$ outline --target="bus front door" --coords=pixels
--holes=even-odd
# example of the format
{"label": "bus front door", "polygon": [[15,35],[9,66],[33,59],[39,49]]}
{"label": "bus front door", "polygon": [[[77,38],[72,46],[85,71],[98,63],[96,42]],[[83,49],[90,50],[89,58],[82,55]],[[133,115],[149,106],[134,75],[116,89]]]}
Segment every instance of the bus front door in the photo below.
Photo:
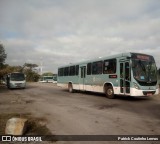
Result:
{"label": "bus front door", "polygon": [[81,68],[80,66],[80,74],[79,85],[79,89],[85,91],[85,84],[86,70],[86,66],[82,66]]}
{"label": "bus front door", "polygon": [[126,95],[130,95],[130,83],[131,79],[130,68],[129,62],[120,62],[120,94]]}

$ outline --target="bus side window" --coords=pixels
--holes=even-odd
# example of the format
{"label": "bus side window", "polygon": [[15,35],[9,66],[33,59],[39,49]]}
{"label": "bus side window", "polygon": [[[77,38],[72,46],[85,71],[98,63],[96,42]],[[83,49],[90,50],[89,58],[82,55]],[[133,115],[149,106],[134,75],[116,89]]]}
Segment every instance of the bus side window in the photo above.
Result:
{"label": "bus side window", "polygon": [[79,75],[79,65],[76,65],[76,73],[74,74]]}
{"label": "bus side window", "polygon": [[87,66],[87,75],[91,75],[91,63],[88,63]]}
{"label": "bus side window", "polygon": [[75,74],[75,66],[70,66],[69,76],[70,74],[70,76],[74,76]]}
{"label": "bus side window", "polygon": [[64,70],[64,76],[68,76],[69,74],[69,67],[65,67]]}
{"label": "bus side window", "polygon": [[102,74],[102,61],[97,61],[99,62],[93,62],[92,65],[92,74]]}
{"label": "bus side window", "polygon": [[63,72],[63,68],[59,68],[58,71],[58,76],[63,76],[64,75]]}
{"label": "bus side window", "polygon": [[116,73],[116,59],[111,59],[109,60],[105,60],[104,63],[104,68],[103,73],[106,74],[112,74]]}

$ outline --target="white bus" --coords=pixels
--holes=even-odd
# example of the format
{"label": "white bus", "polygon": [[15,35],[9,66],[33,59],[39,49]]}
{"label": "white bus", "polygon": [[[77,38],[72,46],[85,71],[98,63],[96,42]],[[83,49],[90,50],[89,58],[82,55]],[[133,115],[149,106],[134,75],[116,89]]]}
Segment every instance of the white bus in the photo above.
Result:
{"label": "white bus", "polygon": [[9,89],[20,88],[25,88],[26,86],[26,82],[25,75],[23,73],[19,72],[15,72],[8,74],[6,77],[6,84]]}
{"label": "white bus", "polygon": [[115,95],[139,96],[151,96],[159,93],[158,83],[157,76],[157,68],[153,56],[144,54],[136,53],[123,53],[117,55],[101,58],[75,64],[63,66],[58,68],[58,76],[57,85],[66,88],[68,88],[69,92],[73,92],[75,90],[89,91],[96,92],[105,93],[108,98],[114,98]]}

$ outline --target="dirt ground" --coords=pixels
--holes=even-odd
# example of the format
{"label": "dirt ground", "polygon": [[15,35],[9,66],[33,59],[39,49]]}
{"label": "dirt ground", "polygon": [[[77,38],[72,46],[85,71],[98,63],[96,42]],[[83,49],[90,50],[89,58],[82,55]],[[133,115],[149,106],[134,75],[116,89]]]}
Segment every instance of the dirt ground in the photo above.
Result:
{"label": "dirt ground", "polygon": [[[160,134],[160,94],[153,97],[143,98],[139,98],[121,97],[119,96],[115,99],[107,99],[103,94],[91,93],[87,92],[69,93],[64,89],[58,87],[54,84],[50,83],[28,83],[26,89],[9,90],[4,86],[0,85],[0,128],[1,126],[0,134],[3,135],[5,126],[5,123],[7,119],[14,116],[19,117],[26,117],[29,119],[32,126],[25,134],[42,135],[46,135],[50,134],[55,135],[151,135],[155,136]],[[128,143],[128,141],[116,142],[118,141],[86,141],[74,141],[70,142],[64,141],[58,141],[49,143],[60,143],[64,144],[73,143],[86,143],[84,144],[93,143],[103,143]],[[142,141],[138,143],[157,143],[159,142]],[[131,143],[137,143],[137,141],[132,141]],[[47,143],[49,142],[42,142]]]}

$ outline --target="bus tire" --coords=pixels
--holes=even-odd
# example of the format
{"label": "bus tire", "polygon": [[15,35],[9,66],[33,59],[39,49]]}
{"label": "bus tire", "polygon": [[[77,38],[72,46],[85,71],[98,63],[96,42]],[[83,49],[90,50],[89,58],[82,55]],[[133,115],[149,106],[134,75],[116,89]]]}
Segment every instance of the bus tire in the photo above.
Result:
{"label": "bus tire", "polygon": [[107,98],[111,99],[115,98],[114,93],[113,87],[110,85],[106,86],[105,87],[105,93],[107,97]]}
{"label": "bus tire", "polygon": [[68,86],[68,91],[71,93],[73,93],[74,90],[73,89],[72,83],[69,83]]}

